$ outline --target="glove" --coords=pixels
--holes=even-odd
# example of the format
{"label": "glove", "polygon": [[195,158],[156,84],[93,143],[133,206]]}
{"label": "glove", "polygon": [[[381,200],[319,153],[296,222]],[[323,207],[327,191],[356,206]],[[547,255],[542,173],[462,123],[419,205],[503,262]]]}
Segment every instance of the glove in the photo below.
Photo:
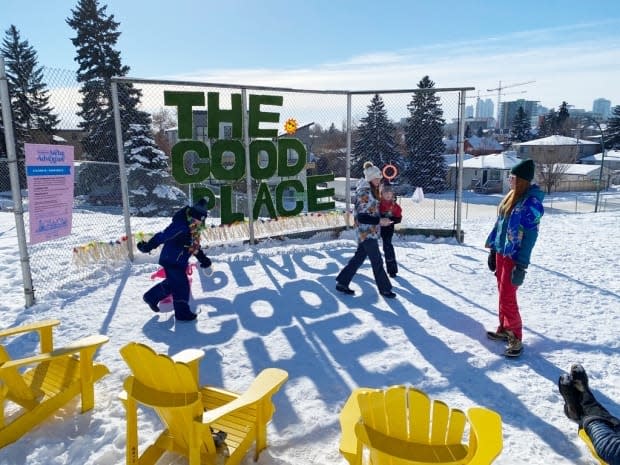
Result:
{"label": "glove", "polygon": [[496,270],[496,251],[492,249],[491,249],[488,256],[487,263],[489,270],[493,272]]}
{"label": "glove", "polygon": [[519,286],[523,284],[526,273],[526,267],[520,264],[516,264],[516,265],[512,271],[511,276],[511,283],[515,286]]}
{"label": "glove", "polygon": [[141,241],[136,244],[138,250],[143,253],[149,253],[152,249],[148,244],[148,243],[144,241]]}
{"label": "glove", "polygon": [[213,273],[213,267],[211,266],[205,267],[201,265],[200,270],[202,274],[206,277],[211,277],[211,276]]}
{"label": "glove", "polygon": [[201,260],[200,265],[200,269],[203,275],[207,277],[210,277],[213,273],[212,263],[210,259],[205,255],[203,259]]}

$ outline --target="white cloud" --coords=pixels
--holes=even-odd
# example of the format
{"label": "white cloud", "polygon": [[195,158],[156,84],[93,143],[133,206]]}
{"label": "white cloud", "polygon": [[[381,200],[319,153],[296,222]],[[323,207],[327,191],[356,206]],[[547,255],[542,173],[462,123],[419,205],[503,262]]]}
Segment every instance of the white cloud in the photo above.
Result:
{"label": "white cloud", "polygon": [[500,80],[504,85],[533,80],[537,82],[522,89],[528,91],[524,98],[539,100],[544,106],[557,107],[564,99],[577,107],[590,109],[594,98],[607,97],[614,104],[620,104],[620,90],[615,83],[620,80],[620,39],[595,34],[601,22],[519,32],[503,36],[470,41],[434,44],[382,53],[378,52],[355,56],[338,63],[325,63],[299,69],[277,68],[247,69],[214,69],[166,77],[174,79],[188,79],[209,82],[228,82],[241,84],[312,89],[358,90],[365,89],[413,89],[425,74],[435,81],[437,87],[459,87],[472,86],[481,91],[496,87]]}

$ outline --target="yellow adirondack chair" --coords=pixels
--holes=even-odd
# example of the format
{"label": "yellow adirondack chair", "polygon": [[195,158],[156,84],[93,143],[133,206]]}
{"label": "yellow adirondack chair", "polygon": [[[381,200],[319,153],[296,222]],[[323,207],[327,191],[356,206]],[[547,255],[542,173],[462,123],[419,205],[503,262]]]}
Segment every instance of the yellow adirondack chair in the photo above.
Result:
{"label": "yellow adirondack chair", "polygon": [[580,428],[578,434],[579,436],[583,441],[586,445],[593,456],[600,464],[601,465],[608,465],[597,453],[589,437],[583,428]]}
{"label": "yellow adirondack chair", "polygon": [[[410,465],[434,463],[443,464],[474,464],[479,465],[492,463],[502,450],[502,432],[501,417],[493,411],[482,408],[470,408],[467,414],[457,409],[451,409],[441,401],[431,401],[424,392],[403,386],[394,386],[384,390],[364,388],[354,390],[342,409],[340,416],[341,430],[340,452],[351,465],[361,465],[365,449],[369,450],[368,463],[374,465]],[[469,423],[469,444],[463,444],[463,434]]]}
{"label": "yellow adirondack chair", "polygon": [[[271,398],[288,378],[287,371],[275,368],[269,368],[262,371],[242,395],[212,386],[199,386],[199,363],[205,354],[202,350],[188,349],[172,357],[156,353],[146,345],[134,342],[122,347],[121,353],[132,373],[125,381],[121,397],[126,409],[127,423],[126,464],[154,465],[165,451],[174,452],[188,457],[189,465],[239,464],[251,446],[255,443],[254,461],[258,459],[260,452],[267,447],[267,425],[275,410]],[[150,446],[140,456],[138,448],[137,404],[149,406],[156,411],[166,428]],[[217,448],[213,438],[213,431],[223,431],[227,435],[224,443]]]}
{"label": "yellow adirondack chair", "polygon": [[[98,347],[107,342],[109,337],[101,335],[88,336],[63,347],[53,349],[53,327],[59,324],[59,320],[48,320],[0,330],[0,448],[17,440],[80,393],[82,413],[94,407],[94,383],[110,371],[103,365],[93,363],[93,358]],[[2,343],[2,339],[29,332],[38,332],[40,341],[40,353],[22,359],[12,359]],[[9,402],[17,404],[7,416]]]}

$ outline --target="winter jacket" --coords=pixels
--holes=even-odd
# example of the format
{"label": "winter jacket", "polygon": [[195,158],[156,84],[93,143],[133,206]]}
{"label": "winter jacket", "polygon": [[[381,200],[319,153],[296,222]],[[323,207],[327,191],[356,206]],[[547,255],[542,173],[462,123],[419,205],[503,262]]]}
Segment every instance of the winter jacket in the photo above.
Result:
{"label": "winter jacket", "polygon": [[355,211],[354,214],[357,238],[360,243],[368,239],[372,239],[379,240],[379,225],[380,219],[379,202],[374,196],[370,185],[368,181],[362,179],[358,184],[356,191]]}
{"label": "winter jacket", "polygon": [[508,217],[499,215],[492,230],[487,238],[485,246],[505,256],[509,257],[517,263],[523,266],[529,265],[531,253],[537,239],[540,220],[544,214],[544,208],[542,202],[544,198],[544,193],[537,185],[533,184],[517,203]]}
{"label": "winter jacket", "polygon": [[162,231],[155,234],[148,242],[148,248],[153,249],[163,244],[163,247],[159,257],[159,264],[163,266],[182,266],[184,270],[187,265],[190,257],[193,253],[201,264],[209,260],[201,249],[199,243],[195,242],[190,229],[191,217],[189,214],[189,207],[183,207],[174,214],[172,218],[171,224]]}
{"label": "winter jacket", "polygon": [[382,199],[379,206],[380,216],[392,220],[393,224],[386,226],[381,226],[382,235],[384,233],[394,232],[394,225],[400,223],[402,220],[402,210],[400,206],[394,200],[390,201],[384,200]]}

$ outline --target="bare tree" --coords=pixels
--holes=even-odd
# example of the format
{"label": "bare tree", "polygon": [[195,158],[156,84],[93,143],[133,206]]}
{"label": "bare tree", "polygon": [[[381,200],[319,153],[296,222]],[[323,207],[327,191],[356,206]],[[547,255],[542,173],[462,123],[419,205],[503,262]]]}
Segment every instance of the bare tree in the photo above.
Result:
{"label": "bare tree", "polygon": [[547,194],[549,194],[554,190],[556,190],[569,166],[568,164],[558,162],[557,156],[547,155],[539,158],[536,163],[537,167],[536,171],[537,175],[536,174],[537,179]]}
{"label": "bare tree", "polygon": [[176,124],[176,119],[174,114],[168,109],[162,108],[152,114],[152,126],[156,145],[165,153],[169,156],[171,152],[171,146],[165,132],[168,129],[173,128]]}

